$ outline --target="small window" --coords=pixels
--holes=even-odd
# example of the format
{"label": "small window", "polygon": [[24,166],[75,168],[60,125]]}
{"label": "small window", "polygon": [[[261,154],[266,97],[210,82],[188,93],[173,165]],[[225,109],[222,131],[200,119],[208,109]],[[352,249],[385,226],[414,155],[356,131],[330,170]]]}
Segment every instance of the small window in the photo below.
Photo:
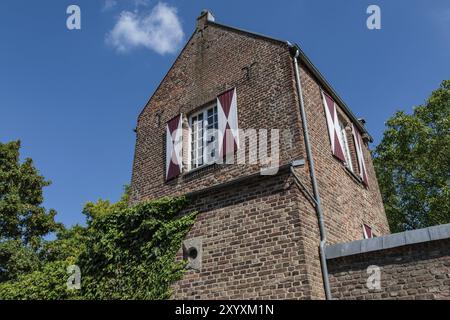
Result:
{"label": "small window", "polygon": [[339,133],[343,144],[343,148],[346,165],[351,171],[353,171],[353,167],[352,163],[350,150],[348,142],[346,129],[345,126],[341,120],[339,119],[338,123],[339,125]]}
{"label": "small window", "polygon": [[375,237],[372,231],[372,228],[365,224],[363,224],[363,231],[364,239],[367,239]]}
{"label": "small window", "polygon": [[218,144],[218,122],[217,105],[213,104],[189,117],[190,137],[190,170],[198,168],[205,165],[214,163],[217,158],[218,152],[217,148]]}

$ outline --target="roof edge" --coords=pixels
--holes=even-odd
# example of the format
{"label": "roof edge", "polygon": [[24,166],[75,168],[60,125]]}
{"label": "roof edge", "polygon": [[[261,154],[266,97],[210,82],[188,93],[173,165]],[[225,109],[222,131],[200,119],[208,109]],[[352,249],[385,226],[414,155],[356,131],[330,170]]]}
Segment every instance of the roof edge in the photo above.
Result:
{"label": "roof edge", "polygon": [[225,29],[231,30],[236,32],[240,32],[266,40],[284,45],[289,46],[289,42],[285,40],[283,40],[269,36],[262,34],[254,32],[228,25],[220,23],[214,21],[210,21],[208,20],[205,24],[221,27]]}
{"label": "roof edge", "polygon": [[192,39],[196,32],[196,30],[194,30],[194,31],[181,49],[176,57],[173,61],[170,67],[165,74],[151,95],[147,100],[147,101],[142,108],[138,115],[137,120],[139,123],[139,120],[149,104],[152,99],[161,86],[168,75],[175,65],[181,55],[187,47],[187,46]]}
{"label": "roof edge", "polygon": [[332,96],[338,104],[351,119],[361,132],[367,134],[370,142],[374,142],[372,137],[365,126],[363,126],[356,116],[351,110],[348,106],[338,94],[336,91],[312,62],[297,43],[295,45],[298,49],[300,54],[300,58],[305,64],[308,68],[319,81],[321,84]]}

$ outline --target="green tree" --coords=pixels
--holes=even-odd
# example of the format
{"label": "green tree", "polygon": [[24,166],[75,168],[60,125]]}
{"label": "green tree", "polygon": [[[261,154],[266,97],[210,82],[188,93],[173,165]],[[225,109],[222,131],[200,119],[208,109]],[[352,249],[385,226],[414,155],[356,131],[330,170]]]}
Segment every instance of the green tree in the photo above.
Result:
{"label": "green tree", "polygon": [[38,256],[37,263],[28,272],[19,274],[18,276],[11,280],[0,283],[0,299],[77,299],[81,298],[80,291],[75,289],[68,288],[67,283],[70,274],[67,272],[67,268],[72,265],[76,265],[79,254],[84,250],[85,246],[86,232],[86,228],[77,225],[69,229],[62,228],[57,232],[56,239],[44,242]]}
{"label": "green tree", "polygon": [[8,240],[0,242],[0,283],[10,280],[15,279],[19,276],[37,269],[41,266],[41,262],[37,253],[28,246],[24,246],[20,240]]}
{"label": "green tree", "polygon": [[87,202],[83,209],[83,215],[85,213],[88,224],[92,223],[93,220],[114,212],[120,210],[124,210],[128,208],[130,189],[129,185],[124,185],[124,192],[119,201],[115,203],[112,203],[108,200],[99,199],[97,202]]}
{"label": "green tree", "polygon": [[57,211],[51,210],[47,211],[42,205],[43,199],[42,189],[51,183],[45,180],[34,166],[32,161],[29,157],[21,164],[19,158],[20,141],[5,143],[0,143],[0,282],[13,279],[22,274],[33,270],[39,266],[39,259],[37,254],[41,247],[44,236],[57,230],[59,226],[54,219]]}
{"label": "green tree", "polygon": [[413,113],[409,114],[400,111],[387,121],[383,139],[374,151],[374,163],[391,231],[394,232],[425,227],[438,224],[450,223],[450,79],[442,82],[440,88],[434,91],[424,105],[414,108]]}
{"label": "green tree", "polygon": [[[0,145],[0,299],[164,299],[170,297],[170,285],[182,276],[185,262],[176,260],[176,254],[181,247],[182,241],[195,220],[195,213],[181,213],[187,202],[185,198],[166,198],[142,203],[132,207],[128,206],[129,188],[125,187],[124,195],[118,202],[112,203],[106,200],[99,200],[95,203],[88,202],[82,210],[87,219],[87,227],[77,225],[67,229],[63,225],[54,223],[55,210],[47,211],[42,207],[42,188],[49,184],[35,169],[30,159],[26,159],[22,166],[19,162],[19,141]],[[77,264],[81,271],[81,290],[70,289],[67,285],[68,276],[67,267]],[[43,237],[50,232],[55,232],[56,239],[46,241]]]}
{"label": "green tree", "polygon": [[164,198],[157,200],[145,202],[132,207],[120,207],[101,215],[95,217],[91,222],[88,229],[89,237],[86,243],[86,249],[82,253],[78,262],[82,272],[82,297],[88,299],[165,299],[170,297],[170,285],[182,276],[184,270],[185,262],[175,260],[177,251],[181,248],[181,243],[195,220],[195,213],[187,214],[179,214],[187,202],[185,198]]}
{"label": "green tree", "polygon": [[[125,201],[127,197],[126,193],[118,203],[111,203],[102,200],[90,204],[85,209],[89,222],[87,228],[77,225],[69,229],[60,227],[56,233],[56,239],[43,241],[38,253],[27,251],[27,247],[20,243],[7,242],[16,250],[17,258],[10,260],[15,269],[26,261],[32,265],[28,266],[26,272],[21,272],[14,278],[0,283],[0,299],[164,299],[170,297],[170,285],[181,277],[184,271],[185,262],[176,260],[176,254],[181,247],[182,241],[195,220],[195,213],[185,214],[181,212],[187,201],[183,198],[166,198],[145,202],[129,208]],[[71,265],[79,265],[81,272],[81,290],[69,289],[66,284],[69,276],[66,268]],[[32,258],[23,259],[28,253]]]}

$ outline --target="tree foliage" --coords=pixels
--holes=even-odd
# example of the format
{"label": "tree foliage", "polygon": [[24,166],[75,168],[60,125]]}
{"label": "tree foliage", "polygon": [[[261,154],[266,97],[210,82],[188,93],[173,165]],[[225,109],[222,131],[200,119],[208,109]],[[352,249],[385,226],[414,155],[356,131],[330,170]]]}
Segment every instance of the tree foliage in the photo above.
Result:
{"label": "tree foliage", "polygon": [[[33,166],[31,159],[26,159],[23,165],[19,164],[19,141],[0,145],[0,299],[164,299],[170,297],[170,285],[182,276],[184,263],[175,259],[177,251],[181,248],[181,243],[194,221],[196,213],[180,214],[187,201],[183,198],[166,198],[141,203],[133,207],[128,206],[129,187],[125,187],[124,195],[116,204],[102,199],[94,203],[88,202],[82,211],[86,215],[87,227],[76,225],[68,229],[54,222],[55,211],[46,211],[42,206],[42,188],[49,184]],[[81,290],[71,289],[66,285],[70,275],[67,268],[72,265],[77,265],[81,272]],[[45,240],[43,236],[53,231],[56,235],[55,240]]]}
{"label": "tree foliage", "polygon": [[[181,248],[182,241],[195,220],[195,213],[187,214],[179,214],[186,202],[185,198],[165,198],[157,200],[145,202],[130,208],[117,208],[113,211],[99,216],[92,220],[87,227],[75,226],[69,229],[61,228],[58,232],[55,240],[45,242],[39,254],[33,256],[37,263],[11,280],[0,282],[0,299],[165,299],[170,297],[170,285],[182,276],[184,269],[184,262],[175,260],[177,251]],[[81,271],[81,290],[69,289],[66,284],[69,277],[67,267],[71,265],[78,265]]]}
{"label": "tree foliage", "polygon": [[99,199],[97,202],[87,202],[83,209],[83,215],[85,213],[88,224],[92,222],[94,219],[99,218],[112,213],[120,210],[124,210],[128,208],[130,188],[129,185],[124,185],[124,192],[119,201],[115,203],[112,203],[108,200]]}
{"label": "tree foliage", "polygon": [[57,230],[60,226],[54,220],[57,211],[51,210],[47,211],[42,205],[43,199],[43,188],[51,184],[41,176],[30,158],[25,159],[23,163],[20,163],[20,141],[5,143],[0,143],[0,282],[15,279],[21,275],[36,269],[40,266],[40,260],[38,254],[41,248],[44,236]]}
{"label": "tree foliage", "polygon": [[[56,234],[56,239],[43,241],[39,252],[32,251],[26,246],[19,242],[15,242],[15,249],[19,252],[25,252],[29,255],[18,254],[18,258],[10,259],[10,264],[21,266],[23,263],[27,266],[26,270],[21,272],[14,272],[15,276],[10,277],[6,280],[0,281],[0,299],[73,299],[81,297],[78,291],[67,288],[67,280],[69,276],[67,272],[67,267],[76,264],[79,255],[84,249],[84,245],[87,238],[87,229],[81,226],[77,225],[69,229],[62,227],[59,228]],[[30,260],[34,263],[30,266],[28,265]],[[8,272],[15,271],[9,267]]]}
{"label": "tree foliage", "polygon": [[67,266],[72,265],[73,261],[58,260],[43,264],[41,268],[32,271],[26,274],[21,275],[14,281],[9,281],[0,283],[0,299],[29,300],[33,300],[37,299],[42,300],[71,299],[75,299],[80,298],[79,293],[75,290],[69,289],[66,283],[68,276],[67,271]]}
{"label": "tree foliage", "polygon": [[374,162],[383,199],[391,230],[396,232],[450,222],[450,79],[442,82],[440,88],[434,91],[424,105],[414,108],[413,113],[409,115],[399,110],[387,123],[383,138],[374,153]]}
{"label": "tree foliage", "polygon": [[17,278],[21,275],[28,273],[40,267],[40,261],[37,253],[28,246],[26,246],[19,240],[8,240],[0,242],[0,283],[5,281],[18,279]]}
{"label": "tree foliage", "polygon": [[46,181],[39,173],[33,164],[32,159],[28,158],[21,164],[19,158],[20,141],[15,141],[6,144],[0,143],[0,240],[6,240],[10,239],[19,240],[36,248],[39,246],[42,237],[55,230],[57,226],[54,220],[56,213],[53,209],[48,211],[41,205],[43,201],[43,187],[50,185],[50,181]]}
{"label": "tree foliage", "polygon": [[89,236],[86,246],[79,259],[79,264],[83,274],[82,294],[84,298],[91,299],[164,299],[170,296],[170,284],[181,277],[184,267],[184,263],[175,261],[176,252],[181,248],[181,243],[194,221],[195,214],[178,215],[186,202],[184,198],[162,199],[143,203],[131,208],[119,208],[108,214],[101,215],[94,219],[88,228]]}

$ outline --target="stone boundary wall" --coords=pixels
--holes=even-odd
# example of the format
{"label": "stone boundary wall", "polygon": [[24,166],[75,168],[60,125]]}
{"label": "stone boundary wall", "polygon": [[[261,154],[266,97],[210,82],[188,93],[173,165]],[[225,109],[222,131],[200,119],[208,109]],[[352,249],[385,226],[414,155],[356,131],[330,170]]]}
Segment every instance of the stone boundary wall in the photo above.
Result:
{"label": "stone boundary wall", "polygon": [[446,224],[417,230],[410,231],[369,239],[328,246],[326,252],[333,299],[450,299],[450,224]]}

